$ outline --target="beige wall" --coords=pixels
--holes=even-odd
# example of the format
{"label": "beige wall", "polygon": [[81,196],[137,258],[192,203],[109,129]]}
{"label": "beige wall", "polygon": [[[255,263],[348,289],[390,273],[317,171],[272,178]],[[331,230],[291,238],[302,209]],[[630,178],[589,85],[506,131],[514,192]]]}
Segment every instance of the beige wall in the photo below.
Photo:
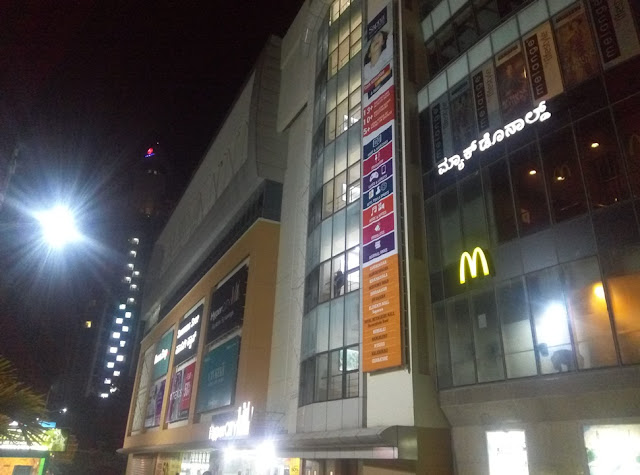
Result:
{"label": "beige wall", "polygon": [[[257,411],[265,411],[268,379],[274,304],[275,280],[280,224],[259,219],[204,276],[142,341],[141,355],[158,341],[169,329],[174,328],[174,350],[178,323],[192,307],[204,298],[205,310],[203,315],[208,315],[212,290],[223,279],[248,257],[249,269],[235,401],[236,405],[244,401],[251,401]],[[130,434],[132,411],[130,415],[128,432],[124,442],[124,449],[131,449],[181,443],[193,443],[207,440],[210,418],[200,424],[199,417],[195,412],[198,382],[205,343],[207,319],[203,317],[196,363],[196,372],[188,424],[168,429],[165,420],[165,414],[168,404],[169,388],[167,383],[160,427],[149,429],[135,435]],[[173,362],[173,352],[168,366],[170,370],[166,381],[170,381]]]}

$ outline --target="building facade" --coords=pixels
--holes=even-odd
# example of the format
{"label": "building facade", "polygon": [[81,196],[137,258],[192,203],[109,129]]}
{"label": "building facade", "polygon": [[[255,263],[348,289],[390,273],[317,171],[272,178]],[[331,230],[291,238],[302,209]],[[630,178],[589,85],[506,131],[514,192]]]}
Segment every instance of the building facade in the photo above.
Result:
{"label": "building facade", "polygon": [[123,453],[129,454],[128,473],[306,474],[549,473],[613,473],[614,469],[637,470],[640,433],[639,324],[636,316],[640,231],[637,207],[640,85],[638,6],[626,1],[476,1],[402,2],[339,0],[305,2],[284,39],[271,39],[154,248],[142,309],[145,327]]}

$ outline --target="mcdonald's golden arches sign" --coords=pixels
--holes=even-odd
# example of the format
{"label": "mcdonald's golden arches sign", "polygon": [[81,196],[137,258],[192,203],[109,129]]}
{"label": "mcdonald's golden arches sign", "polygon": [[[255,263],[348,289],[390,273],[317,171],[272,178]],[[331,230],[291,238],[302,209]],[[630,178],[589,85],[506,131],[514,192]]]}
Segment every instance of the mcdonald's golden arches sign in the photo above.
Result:
{"label": "mcdonald's golden arches sign", "polygon": [[[476,278],[478,275],[478,271],[481,270],[483,276],[487,276],[490,272],[488,263],[484,252],[480,247],[476,247],[472,252],[472,254],[466,251],[462,253],[460,260],[460,283],[462,284],[466,283],[467,268],[469,271],[470,278]],[[480,270],[478,265],[478,264],[480,264]]]}

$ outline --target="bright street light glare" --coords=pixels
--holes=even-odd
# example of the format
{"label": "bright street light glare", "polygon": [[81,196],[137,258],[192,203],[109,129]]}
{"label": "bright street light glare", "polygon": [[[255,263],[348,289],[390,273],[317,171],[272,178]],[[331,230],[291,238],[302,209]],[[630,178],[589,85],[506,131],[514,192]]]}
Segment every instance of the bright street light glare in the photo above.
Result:
{"label": "bright street light glare", "polygon": [[53,248],[61,248],[65,245],[70,242],[76,241],[80,239],[80,234],[76,227],[74,217],[71,211],[64,206],[58,205],[51,209],[37,214],[37,217],[40,223],[45,241]]}

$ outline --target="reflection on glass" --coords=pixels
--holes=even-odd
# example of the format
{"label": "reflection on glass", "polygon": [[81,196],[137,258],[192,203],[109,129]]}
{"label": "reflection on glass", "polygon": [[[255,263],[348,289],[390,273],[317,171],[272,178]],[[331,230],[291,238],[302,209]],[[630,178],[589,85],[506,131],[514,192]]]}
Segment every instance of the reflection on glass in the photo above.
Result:
{"label": "reflection on glass", "polygon": [[536,348],[542,374],[576,370],[576,362],[569,333],[568,317],[563,295],[561,282],[558,268],[550,268],[527,276],[527,288],[534,322],[536,339]]}
{"label": "reflection on glass", "polygon": [[433,309],[434,314],[435,334],[436,358],[437,365],[438,385],[440,389],[450,388],[453,384],[451,370],[451,364],[448,327],[445,309],[443,305],[436,305]]}
{"label": "reflection on glass", "polygon": [[497,243],[505,242],[517,236],[513,204],[513,200],[506,161],[502,160],[485,169],[483,176],[484,186],[486,193],[485,199],[487,206],[487,213],[490,230],[492,234],[492,242]]}
{"label": "reflection on glass", "polygon": [[493,290],[489,290],[473,296],[472,298],[474,338],[477,363],[478,379],[479,382],[484,382],[504,379],[503,357],[499,331],[499,326]]}
{"label": "reflection on glass", "polygon": [[592,258],[571,263],[564,266],[564,273],[569,314],[571,320],[578,367],[581,369],[615,365],[616,357],[604,289],[600,277],[600,273],[596,258]]}
{"label": "reflection on glass", "polygon": [[639,273],[612,276],[607,279],[607,287],[611,300],[611,304],[614,315],[617,337],[623,364],[631,364],[640,363],[640,275]]}
{"label": "reflection on glass", "polygon": [[451,364],[454,386],[469,384],[476,383],[473,347],[473,336],[470,323],[468,302],[466,298],[461,298],[447,304],[447,314],[449,326],[449,331],[451,354]]}
{"label": "reflection on glass", "polygon": [[532,233],[540,230],[549,225],[548,208],[542,173],[538,173],[541,167],[536,146],[531,145],[522,148],[510,155],[511,172],[519,227],[522,235]]}
{"label": "reflection on glass", "polygon": [[533,350],[533,340],[530,319],[522,281],[518,278],[500,285],[496,290],[498,310],[502,326],[502,334],[504,349],[507,378],[514,378],[535,375],[537,371],[535,358]]}

